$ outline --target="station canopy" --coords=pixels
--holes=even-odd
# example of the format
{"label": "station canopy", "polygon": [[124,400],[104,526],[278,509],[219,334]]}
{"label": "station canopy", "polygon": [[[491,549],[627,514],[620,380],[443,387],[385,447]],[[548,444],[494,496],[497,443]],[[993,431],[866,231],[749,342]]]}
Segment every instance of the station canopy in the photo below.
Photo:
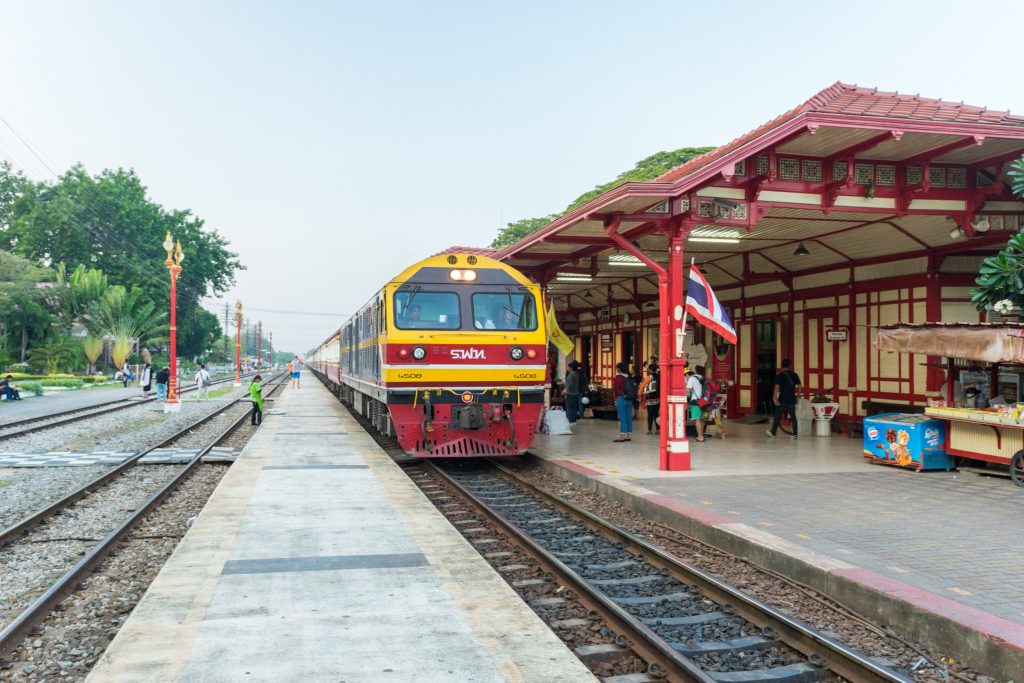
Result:
{"label": "station canopy", "polygon": [[912,262],[916,273],[939,268],[951,259],[993,252],[1020,228],[1024,205],[1013,197],[1003,176],[1003,167],[1024,153],[1024,117],[978,106],[837,83],[772,121],[649,182],[621,184],[494,255],[546,284],[559,309],[580,310],[657,301],[657,280],[648,268],[608,238],[609,225],[660,264],[667,264],[669,225],[686,225],[685,259],[695,258],[713,287],[732,301],[749,295],[791,291],[816,274],[836,273],[836,282],[850,282],[857,268],[891,266],[893,276],[901,274],[895,264]]}

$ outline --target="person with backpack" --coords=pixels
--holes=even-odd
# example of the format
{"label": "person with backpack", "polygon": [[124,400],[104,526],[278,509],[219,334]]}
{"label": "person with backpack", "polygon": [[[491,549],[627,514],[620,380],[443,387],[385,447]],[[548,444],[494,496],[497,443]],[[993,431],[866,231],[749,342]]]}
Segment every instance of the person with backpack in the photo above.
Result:
{"label": "person with backpack", "polygon": [[689,417],[694,421],[697,436],[695,440],[699,442],[704,442],[704,409],[707,404],[705,397],[707,389],[703,366],[696,366],[686,382]]}
{"label": "person with backpack", "polygon": [[633,404],[637,397],[637,385],[634,379],[628,374],[629,366],[624,362],[619,362],[616,367],[618,372],[613,381],[613,391],[620,427],[620,436],[612,442],[620,442],[631,441],[633,410]]}
{"label": "person with backpack", "polygon": [[775,403],[774,417],[772,426],[767,432],[768,436],[774,438],[779,427],[783,414],[788,413],[792,427],[792,439],[798,439],[798,423],[796,415],[797,392],[802,382],[798,374],[790,370],[790,360],[787,358],[782,360],[782,370],[775,379],[773,399]]}
{"label": "person with backpack", "polygon": [[643,385],[642,394],[647,414],[647,435],[655,433],[660,410],[660,396],[659,375],[658,370],[656,365],[648,365],[648,375]]}
{"label": "person with backpack", "polygon": [[204,364],[199,364],[195,377],[195,382],[197,386],[197,400],[209,399],[209,387],[212,383],[211,377]]}

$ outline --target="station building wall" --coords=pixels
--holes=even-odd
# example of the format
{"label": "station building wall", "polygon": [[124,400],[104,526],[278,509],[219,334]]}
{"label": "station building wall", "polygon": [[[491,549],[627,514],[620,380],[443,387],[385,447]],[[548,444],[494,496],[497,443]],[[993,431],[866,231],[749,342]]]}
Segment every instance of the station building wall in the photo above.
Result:
{"label": "station building wall", "polygon": [[[729,378],[735,383],[733,414],[744,414],[757,411],[759,333],[764,335],[773,327],[775,339],[774,367],[761,373],[772,377],[784,358],[791,358],[794,370],[800,374],[806,394],[830,389],[840,404],[840,412],[847,417],[865,415],[865,400],[902,404],[922,405],[940,389],[943,374],[936,359],[921,355],[884,353],[875,348],[873,327],[901,322],[982,322],[985,317],[970,304],[970,293],[982,256],[947,258],[939,270],[929,276],[927,259],[911,259],[849,268],[793,278],[792,293],[782,281],[721,288],[715,292],[729,310],[738,334],[738,346],[724,350],[720,339],[699,325],[688,335],[688,343],[703,345],[708,359],[706,367],[717,378]],[[610,386],[616,363],[631,354],[624,348],[629,338],[634,340],[633,360],[641,362],[659,353],[658,311],[650,302],[643,307],[621,306],[609,310],[606,319],[585,313],[581,317],[572,358],[590,363],[592,381]],[[829,340],[830,332],[845,333],[845,340]],[[761,398],[769,390],[761,386]]]}

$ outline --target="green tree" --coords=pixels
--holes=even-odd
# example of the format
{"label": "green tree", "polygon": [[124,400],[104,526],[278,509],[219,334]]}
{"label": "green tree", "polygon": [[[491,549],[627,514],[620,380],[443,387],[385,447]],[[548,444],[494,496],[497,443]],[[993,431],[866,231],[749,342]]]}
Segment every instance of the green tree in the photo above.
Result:
{"label": "green tree", "polygon": [[[996,255],[984,259],[979,269],[979,275],[976,281],[978,288],[972,291],[971,300],[978,310],[989,310],[994,309],[1000,312],[1008,312],[1011,306],[1020,309],[1024,308],[1024,228],[1008,240],[1007,246]],[[1007,171],[1012,192],[1017,196],[1024,198],[1024,157],[1012,163]]]}
{"label": "green tree", "polygon": [[712,147],[698,147],[696,148],[682,148],[667,152],[658,152],[636,163],[634,167],[620,174],[613,180],[600,185],[576,198],[563,212],[540,218],[530,218],[512,222],[502,229],[490,246],[494,248],[505,247],[538,230],[552,221],[621,184],[629,182],[645,182],[650,181],[697,156],[713,149]]}
{"label": "green tree", "polygon": [[[48,269],[40,267],[27,260],[0,250],[0,333],[4,339],[3,348],[11,350],[10,356],[15,356],[22,362],[26,361],[29,343],[41,342],[50,336],[54,328],[55,319],[47,303],[47,293],[51,291],[52,272]],[[12,352],[17,347],[17,354]]]}
{"label": "green tree", "polygon": [[[32,182],[13,172],[9,166],[0,166],[0,221],[5,221],[0,237],[0,248],[33,260],[47,260],[67,264],[68,270],[82,266],[101,270],[112,284],[142,289],[145,297],[163,311],[169,309],[169,276],[162,262],[166,255],[161,246],[165,233],[170,232],[181,242],[187,257],[178,284],[178,324],[184,326],[193,317],[198,316],[202,296],[220,294],[233,284],[235,273],[243,267],[224,239],[216,231],[206,229],[202,220],[183,210],[166,210],[147,197],[146,190],[133,170],[116,169],[90,176],[82,166],[75,166],[54,182]],[[201,349],[179,348],[181,355],[192,355]]]}

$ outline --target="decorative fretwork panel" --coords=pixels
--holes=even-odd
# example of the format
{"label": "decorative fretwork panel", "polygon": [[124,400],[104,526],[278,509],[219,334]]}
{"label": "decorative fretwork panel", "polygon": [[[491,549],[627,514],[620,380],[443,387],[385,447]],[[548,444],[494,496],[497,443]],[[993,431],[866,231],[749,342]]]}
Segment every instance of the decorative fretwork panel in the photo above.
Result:
{"label": "decorative fretwork panel", "polygon": [[955,168],[947,168],[947,186],[951,188],[960,189],[966,188],[966,168]]}
{"label": "decorative fretwork panel", "polygon": [[746,176],[746,160],[742,160],[735,163],[735,176]]}
{"label": "decorative fretwork panel", "polygon": [[702,201],[698,201],[698,217],[708,218],[712,217],[712,201]]}
{"label": "decorative fretwork panel", "polygon": [[869,164],[859,164],[855,164],[855,171],[854,182],[858,184],[869,184],[873,183],[873,166]]}
{"label": "decorative fretwork panel", "polygon": [[822,169],[821,162],[817,160],[804,160],[802,163],[802,168],[803,180],[810,182],[820,182],[822,179]]}
{"label": "decorative fretwork panel", "polygon": [[847,163],[844,161],[835,161],[833,164],[833,180],[841,180],[847,178]]}
{"label": "decorative fretwork panel", "polygon": [[930,167],[930,182],[933,187],[946,187],[946,168]]}
{"label": "decorative fretwork panel", "polygon": [[798,160],[794,159],[779,159],[779,178],[783,180],[799,180],[800,176],[800,165]]}
{"label": "decorative fretwork panel", "polygon": [[876,168],[876,183],[880,186],[895,186],[896,182],[896,167],[891,165],[878,165]]}
{"label": "decorative fretwork panel", "polygon": [[767,174],[769,170],[769,158],[766,156],[758,156],[756,159],[756,167],[757,175],[761,176]]}
{"label": "decorative fretwork panel", "polygon": [[911,166],[906,168],[906,184],[911,185],[916,184],[921,182],[923,178],[923,174],[922,167],[918,166]]}

